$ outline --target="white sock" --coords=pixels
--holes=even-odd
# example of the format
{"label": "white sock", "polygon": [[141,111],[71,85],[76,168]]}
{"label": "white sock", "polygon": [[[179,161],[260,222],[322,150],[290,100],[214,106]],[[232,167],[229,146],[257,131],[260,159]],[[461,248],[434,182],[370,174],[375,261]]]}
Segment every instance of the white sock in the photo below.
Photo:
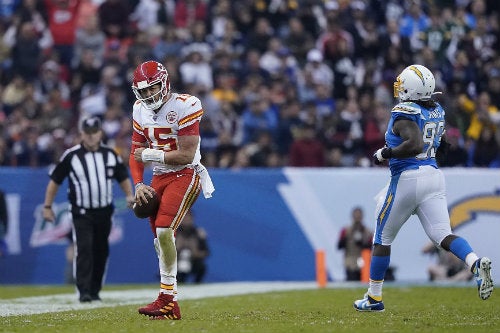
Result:
{"label": "white sock", "polygon": [[473,252],[472,252],[468,254],[465,259],[465,264],[466,262],[467,266],[472,268],[472,267],[477,260],[478,259],[479,259],[477,255]]}
{"label": "white sock", "polygon": [[177,291],[177,282],[176,278],[177,272],[177,253],[175,243],[174,231],[170,228],[157,228],[157,234],[159,253],[159,265],[161,282],[160,286],[161,286],[160,292],[175,296],[173,297],[176,301]]}
{"label": "white sock", "polygon": [[372,280],[370,279],[368,292],[369,296],[376,300],[377,301],[381,301],[382,299],[382,294],[383,280],[379,281]]}

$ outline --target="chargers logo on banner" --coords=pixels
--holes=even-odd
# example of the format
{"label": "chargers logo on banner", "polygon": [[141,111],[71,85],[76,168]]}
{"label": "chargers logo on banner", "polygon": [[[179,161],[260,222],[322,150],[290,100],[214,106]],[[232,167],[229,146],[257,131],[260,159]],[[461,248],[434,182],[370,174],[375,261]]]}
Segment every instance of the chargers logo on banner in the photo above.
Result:
{"label": "chargers logo on banner", "polygon": [[463,199],[458,202],[451,205],[449,209],[452,229],[454,229],[464,224],[475,220],[478,213],[500,214],[500,190],[498,190],[493,194],[487,194],[477,195]]}

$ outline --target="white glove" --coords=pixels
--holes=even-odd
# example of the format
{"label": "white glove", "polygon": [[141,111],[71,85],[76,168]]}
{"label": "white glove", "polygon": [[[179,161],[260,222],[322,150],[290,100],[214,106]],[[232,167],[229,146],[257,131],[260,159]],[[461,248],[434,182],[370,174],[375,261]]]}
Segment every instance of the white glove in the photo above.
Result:
{"label": "white glove", "polygon": [[375,164],[378,165],[382,163],[388,159],[392,156],[392,149],[388,147],[384,147],[379,149],[374,153],[373,158]]}

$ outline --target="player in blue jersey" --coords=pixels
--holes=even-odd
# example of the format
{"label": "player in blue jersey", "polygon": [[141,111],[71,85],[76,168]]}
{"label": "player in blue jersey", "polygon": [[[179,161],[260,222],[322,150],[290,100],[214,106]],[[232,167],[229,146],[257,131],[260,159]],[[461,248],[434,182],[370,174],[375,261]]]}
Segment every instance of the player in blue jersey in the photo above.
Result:
{"label": "player in blue jersey", "polygon": [[385,135],[386,146],[377,150],[373,156],[376,165],[388,160],[391,173],[391,178],[387,186],[382,190],[377,198],[377,207],[376,211],[377,221],[371,261],[369,289],[363,298],[354,302],[354,308],[359,311],[384,311],[384,304],[382,300],[382,288],[385,274],[390,262],[391,245],[400,229],[412,214],[416,214],[429,238],[438,246],[453,253],[470,267],[476,279],[480,298],[485,300],[489,298],[493,290],[493,282],[491,276],[491,260],[485,257],[479,258],[465,239],[456,235],[452,234],[446,200],[444,175],[437,167],[435,156],[445,129],[444,110],[432,97],[435,93],[435,79],[430,70],[421,65],[411,65],[403,70],[394,84],[394,95],[400,102],[393,108]]}

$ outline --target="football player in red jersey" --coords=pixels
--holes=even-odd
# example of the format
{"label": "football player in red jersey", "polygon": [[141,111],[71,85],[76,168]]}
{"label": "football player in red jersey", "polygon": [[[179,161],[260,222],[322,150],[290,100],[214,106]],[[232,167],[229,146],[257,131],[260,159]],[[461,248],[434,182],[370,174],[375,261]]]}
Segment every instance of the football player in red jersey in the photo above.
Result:
{"label": "football player in red jersey", "polygon": [[[146,202],[154,190],[160,199],[160,203],[157,213],[149,219],[154,238],[154,244],[159,260],[159,269],[161,278],[158,298],[153,302],[139,309],[139,313],[159,319],[180,319],[181,315],[177,300],[177,259],[174,233],[202,190],[205,197],[209,198],[214,190],[213,185],[206,169],[201,163],[199,125],[203,112],[200,100],[194,96],[172,92],[170,88],[169,75],[166,68],[162,64],[155,61],[146,61],[138,66],[134,72],[132,89],[137,99],[133,107],[133,124],[132,145],[129,163],[135,186],[135,197],[138,204]],[[143,183],[144,163],[153,163],[153,176],[150,187]]]}

